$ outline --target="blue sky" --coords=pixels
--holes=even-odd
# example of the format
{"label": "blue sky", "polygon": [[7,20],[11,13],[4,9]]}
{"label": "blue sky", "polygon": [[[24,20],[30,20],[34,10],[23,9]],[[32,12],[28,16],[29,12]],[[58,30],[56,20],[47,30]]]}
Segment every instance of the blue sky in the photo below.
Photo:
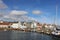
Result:
{"label": "blue sky", "polygon": [[[6,16],[10,15],[11,12],[12,14],[15,12],[14,10],[18,11],[16,12],[20,11],[22,13],[21,11],[23,11],[25,15],[23,15],[29,17],[33,18],[42,23],[54,23],[54,18],[56,14],[56,3],[58,3],[58,10],[57,23],[58,24],[60,25],[60,20],[59,22],[60,18],[60,0],[56,1],[58,0],[1,0],[2,2],[3,5],[4,3],[4,7],[1,8],[0,6],[0,15],[2,13],[4,15],[8,15]],[[37,12],[39,13],[34,13]],[[21,15],[20,13],[19,15]],[[6,8],[5,9],[5,7],[6,7]],[[12,12],[12,11],[13,11],[14,12]],[[16,16],[16,13],[15,14]],[[25,14],[26,13],[28,14]]]}

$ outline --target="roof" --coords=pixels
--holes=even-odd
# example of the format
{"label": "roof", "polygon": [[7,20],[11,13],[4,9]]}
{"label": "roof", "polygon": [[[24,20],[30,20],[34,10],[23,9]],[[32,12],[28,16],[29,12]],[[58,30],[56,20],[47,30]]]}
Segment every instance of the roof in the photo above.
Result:
{"label": "roof", "polygon": [[1,23],[0,21],[0,25],[10,25],[12,23],[7,22],[3,22]]}

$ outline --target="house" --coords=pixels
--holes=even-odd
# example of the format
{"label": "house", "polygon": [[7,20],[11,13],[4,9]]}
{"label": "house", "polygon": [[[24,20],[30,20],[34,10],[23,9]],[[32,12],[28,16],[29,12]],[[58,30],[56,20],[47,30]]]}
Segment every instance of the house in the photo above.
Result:
{"label": "house", "polygon": [[37,22],[32,22],[31,24],[31,28],[36,28],[37,26]]}
{"label": "house", "polygon": [[42,24],[38,23],[37,24],[37,30],[42,30]]}
{"label": "house", "polygon": [[9,22],[13,24],[9,27],[14,28],[20,28],[20,24],[21,26],[20,22]]}
{"label": "house", "polygon": [[27,28],[26,23],[27,22],[15,22],[10,26],[13,28],[19,28],[23,29]]}
{"label": "house", "polygon": [[10,26],[13,28],[18,28],[18,23],[14,23]]}
{"label": "house", "polygon": [[46,31],[47,29],[53,31],[57,28],[53,25],[51,24],[46,24],[45,27]]}
{"label": "house", "polygon": [[9,28],[11,24],[11,23],[3,21],[0,21],[0,28]]}
{"label": "house", "polygon": [[26,24],[27,26],[26,22],[21,22],[20,27],[21,29],[25,30],[27,28]]}

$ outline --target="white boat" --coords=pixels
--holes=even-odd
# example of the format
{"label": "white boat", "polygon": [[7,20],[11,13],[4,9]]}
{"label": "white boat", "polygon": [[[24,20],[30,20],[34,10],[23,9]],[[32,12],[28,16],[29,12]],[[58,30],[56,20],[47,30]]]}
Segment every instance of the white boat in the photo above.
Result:
{"label": "white boat", "polygon": [[[58,31],[56,28],[56,30],[52,32],[52,36],[53,35],[57,37],[60,37],[60,28]],[[56,25],[58,20],[57,19],[58,14],[57,16],[58,12],[58,3],[57,5],[58,1],[58,0],[56,2],[56,13],[55,22],[54,22]],[[58,27],[57,24],[56,27]]]}
{"label": "white boat", "polygon": [[57,31],[52,32],[52,35],[58,37],[60,37],[60,30],[55,30]]}

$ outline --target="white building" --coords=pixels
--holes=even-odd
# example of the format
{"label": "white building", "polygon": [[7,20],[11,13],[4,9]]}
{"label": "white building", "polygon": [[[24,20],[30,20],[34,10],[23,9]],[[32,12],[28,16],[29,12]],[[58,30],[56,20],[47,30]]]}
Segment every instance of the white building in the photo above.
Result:
{"label": "white building", "polygon": [[[26,27],[26,26],[21,24],[21,22],[17,22],[19,23],[14,23],[10,26],[13,28],[18,28],[25,29]],[[25,23],[24,22],[24,24],[25,24]]]}
{"label": "white building", "polygon": [[13,28],[20,28],[21,22],[13,22],[11,26]]}
{"label": "white building", "polygon": [[45,28],[52,30],[57,29],[52,25],[45,25]]}
{"label": "white building", "polygon": [[18,28],[18,23],[14,23],[10,26],[13,28]]}
{"label": "white building", "polygon": [[31,28],[36,28],[37,27],[37,23],[35,22],[34,22],[31,24]]}
{"label": "white building", "polygon": [[24,30],[25,29],[27,28],[26,24],[27,25],[25,21],[22,26],[21,24],[20,27],[20,28]]}

